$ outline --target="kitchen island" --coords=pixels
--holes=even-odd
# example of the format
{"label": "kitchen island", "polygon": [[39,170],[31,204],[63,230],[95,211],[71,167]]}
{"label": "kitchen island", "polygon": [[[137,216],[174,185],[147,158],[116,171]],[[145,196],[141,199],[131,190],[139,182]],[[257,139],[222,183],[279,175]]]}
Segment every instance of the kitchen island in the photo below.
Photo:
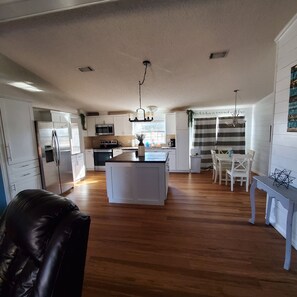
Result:
{"label": "kitchen island", "polygon": [[164,152],[146,152],[144,157],[137,157],[135,152],[127,152],[106,161],[106,173],[107,195],[110,203],[146,204],[149,205],[164,205],[167,196],[169,171],[168,166],[168,153]]}

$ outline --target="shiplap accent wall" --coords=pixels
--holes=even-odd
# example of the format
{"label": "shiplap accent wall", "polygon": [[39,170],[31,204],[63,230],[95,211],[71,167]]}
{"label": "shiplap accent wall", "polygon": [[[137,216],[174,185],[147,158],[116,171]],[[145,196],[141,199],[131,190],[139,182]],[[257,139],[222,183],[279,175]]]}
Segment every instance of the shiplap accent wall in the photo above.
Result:
{"label": "shiplap accent wall", "polygon": [[274,93],[272,93],[254,105],[253,109],[252,138],[251,148],[255,151],[254,161],[252,167],[252,171],[259,175],[269,175],[269,157],[270,153],[271,139],[270,130],[273,124],[274,100]]}
{"label": "shiplap accent wall", "polygon": [[[297,132],[287,132],[288,105],[289,99],[290,77],[291,67],[297,64],[297,14],[286,28],[282,31],[276,39],[277,48],[276,65],[275,92],[274,130],[273,135],[272,149],[270,167],[271,172],[276,168],[282,169],[286,168],[292,170],[292,176],[297,177]],[[283,236],[285,235],[286,221],[286,210],[278,203],[274,203],[272,211],[271,219],[275,227]],[[293,232],[292,241],[295,248],[297,248],[297,217],[295,214],[293,221]],[[297,178],[293,183],[293,187],[297,187]]]}

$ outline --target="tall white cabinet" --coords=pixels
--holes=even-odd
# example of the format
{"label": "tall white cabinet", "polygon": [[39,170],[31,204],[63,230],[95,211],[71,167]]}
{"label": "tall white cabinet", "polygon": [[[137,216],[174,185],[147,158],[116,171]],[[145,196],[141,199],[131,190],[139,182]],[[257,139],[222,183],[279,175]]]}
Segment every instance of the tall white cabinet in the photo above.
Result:
{"label": "tall white cabinet", "polygon": [[189,137],[188,118],[187,114],[184,110],[183,112],[177,112],[176,115],[176,170],[179,171],[184,172],[188,172],[190,168],[189,163]]}
{"label": "tall white cabinet", "polygon": [[5,161],[2,167],[7,173],[8,193],[7,202],[14,198],[16,194],[25,189],[32,189],[41,188],[41,182],[36,143],[34,127],[32,105],[27,102],[0,98],[0,105],[2,129],[2,136],[1,159]]}

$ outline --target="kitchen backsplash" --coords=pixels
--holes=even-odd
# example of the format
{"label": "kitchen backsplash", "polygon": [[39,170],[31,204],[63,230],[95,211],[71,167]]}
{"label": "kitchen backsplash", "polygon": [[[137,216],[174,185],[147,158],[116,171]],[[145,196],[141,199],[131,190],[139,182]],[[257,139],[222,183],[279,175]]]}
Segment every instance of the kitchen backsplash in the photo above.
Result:
{"label": "kitchen backsplash", "polygon": [[[97,148],[99,147],[101,141],[104,140],[118,140],[119,144],[119,145],[127,147],[135,146],[137,145],[137,141],[134,136],[130,135],[132,136],[102,136],[88,137],[84,137],[84,144],[86,149]],[[162,146],[168,146],[168,142],[169,142],[171,138],[175,138],[175,135],[167,135],[166,138],[166,143],[162,144]]]}

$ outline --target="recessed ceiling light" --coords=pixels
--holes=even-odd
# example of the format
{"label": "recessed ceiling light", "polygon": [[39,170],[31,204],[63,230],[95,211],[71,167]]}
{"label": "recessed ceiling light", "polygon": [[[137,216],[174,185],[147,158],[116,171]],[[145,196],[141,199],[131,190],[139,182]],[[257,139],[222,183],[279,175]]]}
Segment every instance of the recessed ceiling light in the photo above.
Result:
{"label": "recessed ceiling light", "polygon": [[78,70],[82,72],[88,72],[95,71],[92,67],[88,66],[83,66],[85,67],[79,67]]}
{"label": "recessed ceiling light", "polygon": [[7,84],[24,90],[32,92],[42,92],[44,91],[32,85],[34,83],[28,82],[10,82],[8,83]]}
{"label": "recessed ceiling light", "polygon": [[211,53],[209,57],[209,59],[225,58],[227,56],[228,52],[228,50],[225,51],[217,52],[215,52]]}

